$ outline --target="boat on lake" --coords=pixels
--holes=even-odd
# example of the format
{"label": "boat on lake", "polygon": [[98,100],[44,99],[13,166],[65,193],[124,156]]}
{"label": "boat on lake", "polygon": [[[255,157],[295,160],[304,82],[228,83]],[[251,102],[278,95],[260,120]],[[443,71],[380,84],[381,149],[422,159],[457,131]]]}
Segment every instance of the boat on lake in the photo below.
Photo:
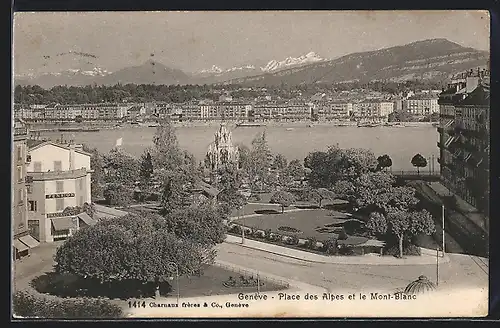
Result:
{"label": "boat on lake", "polygon": [[236,123],[236,127],[256,127],[267,126],[263,123],[253,122],[239,122],[241,123]]}
{"label": "boat on lake", "polygon": [[59,128],[58,131],[61,132],[98,132],[101,130],[97,128]]}
{"label": "boat on lake", "polygon": [[357,127],[377,127],[381,125],[380,123],[372,122],[366,122],[362,123],[358,122]]}

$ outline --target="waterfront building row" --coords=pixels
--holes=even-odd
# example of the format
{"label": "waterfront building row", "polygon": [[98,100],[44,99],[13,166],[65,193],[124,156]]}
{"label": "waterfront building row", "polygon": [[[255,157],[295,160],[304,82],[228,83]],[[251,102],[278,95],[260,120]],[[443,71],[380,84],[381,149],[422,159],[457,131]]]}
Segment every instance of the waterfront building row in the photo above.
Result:
{"label": "waterfront building row", "polygon": [[372,99],[368,99],[360,102],[337,100],[322,100],[310,102],[294,101],[271,101],[252,103],[228,101],[210,102],[189,102],[180,104],[170,103],[128,104],[109,104],[53,105],[35,108],[15,106],[14,116],[25,120],[46,121],[74,121],[79,119],[83,121],[102,120],[114,120],[148,118],[169,118],[184,120],[307,120],[313,119],[323,121],[348,119],[352,117],[363,119],[371,119],[384,120],[394,109],[394,102]]}

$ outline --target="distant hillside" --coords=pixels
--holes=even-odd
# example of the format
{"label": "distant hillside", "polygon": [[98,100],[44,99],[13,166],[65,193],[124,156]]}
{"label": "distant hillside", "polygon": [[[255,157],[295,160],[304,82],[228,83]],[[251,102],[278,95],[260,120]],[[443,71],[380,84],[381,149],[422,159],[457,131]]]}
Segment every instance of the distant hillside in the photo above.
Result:
{"label": "distant hillside", "polygon": [[150,60],[141,65],[110,72],[99,66],[98,58],[83,56],[79,53],[63,54],[48,64],[41,75],[16,76],[14,83],[22,85],[38,85],[46,89],[57,85],[80,86],[95,84],[113,85],[119,83],[171,85],[182,84],[210,84],[235,83],[250,86],[269,86],[309,84],[319,82],[367,82],[381,80],[400,82],[419,79],[437,82],[445,80],[451,74],[486,65],[490,53],[471,48],[467,48],[444,39],[431,39],[374,51],[354,53],[332,60],[327,60],[312,52],[296,58],[290,57],[280,61],[271,59],[263,68],[253,63],[224,70],[216,66],[189,75],[178,69],[170,68],[158,62]]}
{"label": "distant hillside", "polygon": [[486,65],[489,58],[489,53],[471,48],[467,48],[444,39],[431,39],[394,47],[373,51],[350,54],[334,60],[284,70],[274,73],[254,76],[226,81],[226,83],[237,83],[247,85],[268,85],[272,86],[283,84],[294,85],[321,82],[348,82],[355,81],[366,82],[378,80],[385,80],[397,82],[419,79],[438,81],[446,79],[450,74],[468,69]]}
{"label": "distant hillside", "polygon": [[139,84],[164,84],[168,85],[173,84],[190,84],[190,77],[182,71],[177,69],[173,69],[154,61],[150,60],[139,66],[130,67],[122,69],[105,76],[100,77],[95,81],[97,84],[112,85],[119,83],[124,84],[130,83]]}

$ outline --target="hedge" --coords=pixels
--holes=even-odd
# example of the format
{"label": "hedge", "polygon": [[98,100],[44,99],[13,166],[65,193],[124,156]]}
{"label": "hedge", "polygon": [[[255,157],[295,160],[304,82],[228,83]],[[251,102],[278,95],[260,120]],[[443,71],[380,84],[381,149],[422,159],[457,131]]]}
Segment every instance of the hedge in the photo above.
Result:
{"label": "hedge", "polygon": [[14,315],[24,317],[55,318],[118,318],[123,316],[123,312],[122,308],[107,301],[109,300],[84,298],[78,299],[72,299],[56,300],[35,296],[25,291],[17,291],[13,297],[13,311]]}

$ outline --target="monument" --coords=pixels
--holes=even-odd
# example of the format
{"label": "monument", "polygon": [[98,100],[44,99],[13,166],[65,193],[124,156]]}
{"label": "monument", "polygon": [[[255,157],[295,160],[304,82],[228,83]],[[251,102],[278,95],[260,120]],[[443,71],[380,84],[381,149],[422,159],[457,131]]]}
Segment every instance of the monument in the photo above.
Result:
{"label": "monument", "polygon": [[215,133],[214,140],[209,146],[208,151],[206,157],[206,164],[213,172],[223,166],[230,164],[237,164],[239,159],[239,155],[238,148],[232,144],[232,133],[229,131],[224,123],[221,123],[219,130]]}

